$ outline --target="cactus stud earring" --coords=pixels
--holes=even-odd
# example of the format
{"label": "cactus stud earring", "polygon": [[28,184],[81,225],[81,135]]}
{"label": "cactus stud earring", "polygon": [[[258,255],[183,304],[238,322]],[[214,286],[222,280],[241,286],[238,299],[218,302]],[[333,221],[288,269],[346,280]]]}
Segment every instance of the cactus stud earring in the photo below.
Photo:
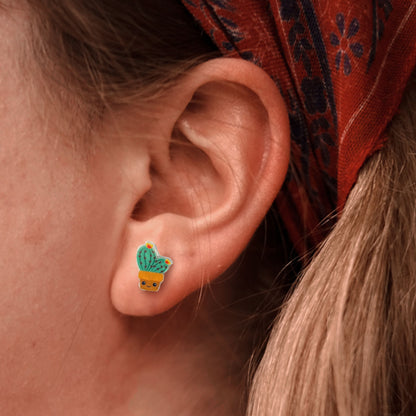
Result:
{"label": "cactus stud earring", "polygon": [[167,257],[163,257],[159,255],[155,244],[150,241],[146,241],[144,245],[140,246],[137,251],[137,262],[139,269],[138,278],[139,276],[139,288],[146,291],[156,292],[160,290],[160,286],[164,279],[164,275],[173,263],[171,259]]}

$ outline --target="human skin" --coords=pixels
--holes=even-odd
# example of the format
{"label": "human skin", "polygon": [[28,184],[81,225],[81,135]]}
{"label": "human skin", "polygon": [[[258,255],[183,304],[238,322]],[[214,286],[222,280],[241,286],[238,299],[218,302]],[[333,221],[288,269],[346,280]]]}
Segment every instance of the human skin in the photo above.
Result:
{"label": "human skin", "polygon": [[[238,351],[229,340],[240,336],[231,316],[220,308],[228,299],[229,283],[218,286],[216,303],[208,299],[199,303],[199,313],[195,312],[196,296],[190,298],[178,308],[155,318],[132,318],[119,314],[111,304],[109,293],[113,270],[123,243],[125,220],[132,205],[132,193],[145,191],[148,183],[131,182],[131,171],[148,163],[143,141],[123,138],[103,130],[98,137],[86,138],[95,145],[85,146],[85,138],[71,133],[71,114],[62,114],[61,109],[49,105],[41,94],[42,85],[27,54],[23,65],[22,60],[27,44],[25,37],[27,18],[24,13],[15,10],[5,13],[0,11],[0,177],[0,233],[3,242],[0,248],[1,279],[0,310],[0,410],[1,415],[124,415],[213,414],[235,414],[239,405],[239,389],[232,389],[233,382],[238,386],[240,374],[236,370],[241,364]],[[145,130],[148,115],[139,121]]]}
{"label": "human skin", "polygon": [[[239,301],[247,281],[243,272],[215,280],[235,261],[256,230],[284,180],[288,161],[290,139],[286,109],[273,81],[254,65],[224,58],[199,66],[176,86],[155,99],[104,113],[93,129],[86,122],[86,110],[72,94],[71,88],[47,79],[32,55],[29,28],[30,20],[23,7],[0,10],[0,194],[0,233],[3,242],[0,252],[2,290],[0,296],[0,409],[2,415],[159,415],[237,415],[243,410],[246,364],[250,357],[251,338],[242,335],[250,308],[229,307]],[[135,251],[147,239],[155,242],[162,255],[171,257],[174,263],[158,293],[143,293],[138,287]],[[172,134],[179,131],[186,138],[186,146],[173,146]],[[197,91],[200,100],[197,106],[188,104]],[[202,297],[199,290],[207,283],[211,283]],[[250,283],[254,274],[248,273]]]}

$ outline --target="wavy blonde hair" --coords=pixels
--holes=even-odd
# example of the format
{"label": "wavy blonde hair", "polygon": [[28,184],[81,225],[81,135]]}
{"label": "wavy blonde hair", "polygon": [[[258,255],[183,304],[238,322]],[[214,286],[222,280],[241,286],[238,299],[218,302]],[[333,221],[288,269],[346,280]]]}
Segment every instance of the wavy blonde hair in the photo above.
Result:
{"label": "wavy blonde hair", "polygon": [[248,412],[250,416],[285,415],[416,415],[416,83],[414,78],[408,87],[399,112],[389,128],[389,139],[384,148],[372,157],[362,169],[338,222],[309,265],[301,275],[275,323],[263,358],[254,379]]}

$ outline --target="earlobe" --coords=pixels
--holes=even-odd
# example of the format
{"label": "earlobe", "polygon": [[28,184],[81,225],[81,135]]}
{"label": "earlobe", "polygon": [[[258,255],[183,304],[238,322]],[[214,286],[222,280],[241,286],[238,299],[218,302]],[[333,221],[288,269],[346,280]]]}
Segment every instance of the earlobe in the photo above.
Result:
{"label": "earlobe", "polygon": [[[290,131],[285,104],[276,86],[264,71],[252,64],[239,60],[222,58],[202,64],[179,81],[178,85],[161,98],[159,124],[161,138],[151,145],[152,171],[152,185],[150,191],[140,199],[132,217],[127,222],[124,243],[111,285],[111,299],[116,309],[123,313],[133,315],[153,315],[167,310],[191,293],[220,275],[232,264],[244,249],[272,203],[285,178],[290,152]],[[136,261],[137,248],[146,242],[153,241],[162,255],[171,259],[174,264],[168,272],[159,291],[147,293],[139,289],[138,267]]]}

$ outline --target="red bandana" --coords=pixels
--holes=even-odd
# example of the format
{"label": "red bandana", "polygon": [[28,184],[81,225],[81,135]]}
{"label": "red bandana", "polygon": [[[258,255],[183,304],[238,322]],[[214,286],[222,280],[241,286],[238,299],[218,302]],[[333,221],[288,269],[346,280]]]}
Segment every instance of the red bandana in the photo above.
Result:
{"label": "red bandana", "polygon": [[284,186],[277,199],[278,209],[297,251],[302,254],[318,245],[329,229],[320,223],[336,210],[341,210],[365,160],[383,145],[387,125],[397,111],[406,84],[416,64],[416,2],[411,0],[214,0],[181,0],[186,7],[209,35],[224,55],[237,56],[255,63],[263,68],[277,84],[286,102],[290,118],[292,146],[291,165]]}

